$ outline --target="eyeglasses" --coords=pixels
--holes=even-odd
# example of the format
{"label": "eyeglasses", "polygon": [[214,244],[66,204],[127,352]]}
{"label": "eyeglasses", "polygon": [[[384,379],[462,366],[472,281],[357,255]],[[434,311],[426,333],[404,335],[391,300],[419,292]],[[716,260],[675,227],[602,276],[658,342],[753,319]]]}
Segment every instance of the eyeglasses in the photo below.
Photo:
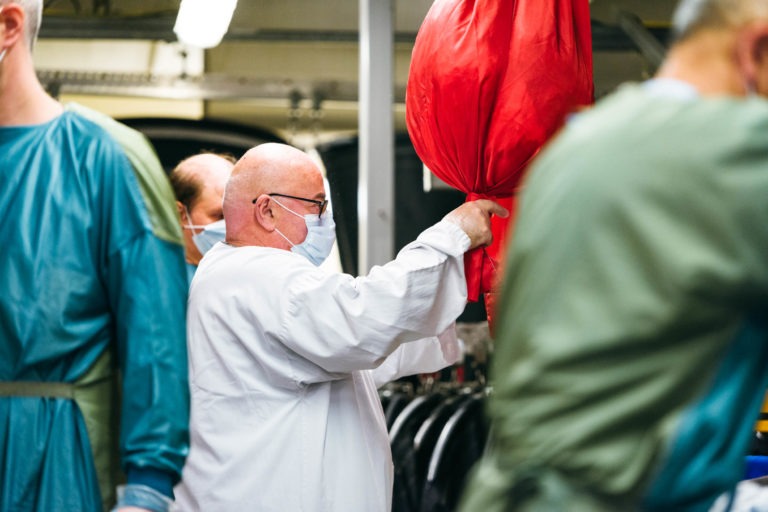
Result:
{"label": "eyeglasses", "polygon": [[[277,193],[270,193],[266,195],[275,196],[289,198],[303,201],[315,204],[319,209],[318,217],[322,216],[322,214],[326,211],[328,204],[328,200],[317,200],[305,198],[289,195]],[[256,198],[251,201],[255,204],[258,198]]]}

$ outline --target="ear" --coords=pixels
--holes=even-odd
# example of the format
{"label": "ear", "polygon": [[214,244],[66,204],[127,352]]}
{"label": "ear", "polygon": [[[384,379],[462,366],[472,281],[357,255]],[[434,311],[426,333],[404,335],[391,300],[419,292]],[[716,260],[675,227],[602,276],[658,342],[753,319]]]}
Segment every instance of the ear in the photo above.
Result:
{"label": "ear", "polygon": [[186,209],[183,204],[179,201],[176,201],[176,206],[179,217],[182,223],[190,223],[188,218]]}
{"label": "ear", "polygon": [[0,50],[9,48],[21,40],[23,40],[23,30],[25,23],[26,14],[20,6],[14,3],[10,3],[3,6],[0,12]]}
{"label": "ear", "polygon": [[266,231],[271,232],[275,230],[275,222],[271,198],[266,194],[262,194],[257,199],[254,205],[253,212],[254,221],[259,225],[263,227]]}
{"label": "ear", "polygon": [[765,95],[768,90],[768,24],[764,24],[761,28],[760,32],[757,34],[754,47],[754,52],[756,65],[757,79],[757,89],[761,94]]}
{"label": "ear", "polygon": [[742,76],[746,83],[755,87],[756,89],[761,90],[761,86],[765,87],[766,76],[768,75],[768,23],[759,23],[747,27],[740,32],[737,37],[736,48],[736,56],[738,65],[741,71]]}

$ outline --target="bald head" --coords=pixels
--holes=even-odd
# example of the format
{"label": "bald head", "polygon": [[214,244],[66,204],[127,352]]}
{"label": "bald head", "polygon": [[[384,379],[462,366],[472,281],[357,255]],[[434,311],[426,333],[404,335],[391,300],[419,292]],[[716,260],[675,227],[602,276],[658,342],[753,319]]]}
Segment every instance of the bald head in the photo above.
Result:
{"label": "bald head", "polygon": [[[321,171],[310,157],[302,151],[289,145],[276,143],[265,143],[250,149],[236,164],[226,188],[224,198],[224,215],[227,226],[227,241],[237,245],[258,245],[287,248],[285,240],[275,233],[276,228],[283,232],[292,230],[292,226],[283,225],[282,220],[286,219],[286,224],[294,220],[285,215],[293,215],[286,208],[300,215],[312,213],[313,203],[270,195],[281,194],[315,200],[326,199]],[[307,234],[302,222],[300,228],[292,232],[294,243],[300,243]]]}
{"label": "bald head", "polygon": [[676,40],[683,40],[698,33],[703,30],[716,30],[737,28],[758,21],[768,21],[768,0],[682,0],[678,5],[673,17],[673,29]]}
{"label": "bald head", "polygon": [[223,197],[224,188],[234,166],[234,159],[230,157],[213,153],[201,153],[182,160],[173,170],[170,175],[170,180],[176,197],[187,209],[192,209],[205,189],[217,189],[219,200]]}
{"label": "bald head", "polygon": [[746,96],[753,92],[768,97],[768,0],[681,0],[673,18],[675,38],[657,75],[658,77],[689,83],[701,96]]}
{"label": "bald head", "polygon": [[220,203],[224,193],[224,189],[234,166],[234,159],[230,157],[213,153],[201,153],[182,160],[171,172],[170,179],[176,199],[189,210],[193,210],[198,202],[202,199],[206,191],[211,191],[215,192]]}

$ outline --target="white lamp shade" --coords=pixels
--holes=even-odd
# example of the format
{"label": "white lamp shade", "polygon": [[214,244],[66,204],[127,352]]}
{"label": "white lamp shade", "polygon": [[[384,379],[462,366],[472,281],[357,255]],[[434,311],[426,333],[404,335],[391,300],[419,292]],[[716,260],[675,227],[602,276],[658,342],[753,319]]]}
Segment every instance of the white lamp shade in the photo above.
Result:
{"label": "white lamp shade", "polygon": [[227,31],[238,0],[182,0],[174,28],[175,33],[181,43],[200,48],[211,48],[218,45]]}

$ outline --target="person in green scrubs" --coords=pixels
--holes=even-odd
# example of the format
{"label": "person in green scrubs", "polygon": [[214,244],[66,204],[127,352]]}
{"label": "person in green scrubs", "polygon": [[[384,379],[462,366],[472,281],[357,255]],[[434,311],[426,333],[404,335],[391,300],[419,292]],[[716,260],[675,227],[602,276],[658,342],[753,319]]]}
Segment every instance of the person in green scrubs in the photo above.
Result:
{"label": "person in green scrubs", "polygon": [[768,3],[763,0],[683,0],[674,17],[675,40],[654,80],[622,87],[588,111],[578,114],[535,160],[527,176],[509,250],[500,301],[491,376],[493,390],[487,410],[492,423],[488,452],[474,469],[462,500],[461,511],[706,511],[722,496],[733,492],[744,475],[746,454],[768,381],[768,100]]}
{"label": "person in green scrubs", "polygon": [[0,0],[0,208],[7,214],[0,226],[2,292],[0,296],[0,511],[101,511],[116,506],[115,486],[125,478],[116,507],[121,511],[168,511],[188,450],[189,407],[185,331],[186,284],[182,240],[169,183],[150,145],[140,134],[101,114],[77,105],[63,106],[45,93],[36,77],[31,54],[41,19],[43,0]]}

